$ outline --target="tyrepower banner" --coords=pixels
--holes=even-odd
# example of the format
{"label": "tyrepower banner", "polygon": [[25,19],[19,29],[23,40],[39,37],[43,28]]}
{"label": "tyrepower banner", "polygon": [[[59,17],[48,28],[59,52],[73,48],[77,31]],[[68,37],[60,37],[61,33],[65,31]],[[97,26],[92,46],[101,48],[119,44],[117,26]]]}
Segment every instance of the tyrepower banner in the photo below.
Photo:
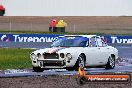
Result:
{"label": "tyrepower banner", "polygon": [[[24,42],[41,42],[50,43],[57,39],[59,36],[65,36],[62,34],[0,34],[0,42],[21,42],[19,43]],[[132,44],[132,36],[127,36],[119,35],[115,36],[111,35],[100,35],[98,36],[103,36],[107,43],[117,43],[128,44]]]}
{"label": "tyrepower banner", "polygon": [[122,35],[116,36],[109,35],[111,36],[105,35],[104,37],[107,43],[113,43],[122,44],[120,43],[125,44],[132,44],[132,36],[126,36]]}
{"label": "tyrepower banner", "polygon": [[48,42],[52,42],[58,38],[58,37],[62,35],[56,34],[57,35],[53,34],[0,34],[0,41],[5,42],[46,42],[44,43]]}

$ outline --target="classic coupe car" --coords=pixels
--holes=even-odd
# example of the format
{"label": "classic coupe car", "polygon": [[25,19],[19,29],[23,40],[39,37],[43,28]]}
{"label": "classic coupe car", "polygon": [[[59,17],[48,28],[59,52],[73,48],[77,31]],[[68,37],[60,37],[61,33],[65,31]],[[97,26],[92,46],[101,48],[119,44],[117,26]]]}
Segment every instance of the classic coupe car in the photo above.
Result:
{"label": "classic coupe car", "polygon": [[41,72],[45,70],[45,69],[58,68],[64,68],[68,70],[69,71],[74,70],[78,70],[79,66],[86,67],[93,67],[102,66],[106,68],[107,69],[113,69],[115,66],[115,61],[118,57],[118,50],[115,48],[111,46],[108,46],[105,41],[103,37],[98,36],[94,35],[71,35],[73,36],[67,35],[69,36],[64,36],[59,38],[55,41],[52,43],[50,48],[48,48],[37,50],[31,53],[30,55],[32,62],[33,70],[36,72]]}

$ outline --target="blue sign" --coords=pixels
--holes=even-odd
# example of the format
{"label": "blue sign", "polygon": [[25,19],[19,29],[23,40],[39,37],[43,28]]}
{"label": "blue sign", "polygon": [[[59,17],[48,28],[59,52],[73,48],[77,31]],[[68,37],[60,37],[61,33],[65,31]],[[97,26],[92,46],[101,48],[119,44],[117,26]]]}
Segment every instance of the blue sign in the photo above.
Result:
{"label": "blue sign", "polygon": [[111,36],[105,35],[104,37],[107,43],[119,43],[128,44],[132,44],[132,36],[122,36],[124,35],[120,36],[122,35],[118,36]]}
{"label": "blue sign", "polygon": [[52,42],[58,38],[58,37],[63,35],[58,34],[0,34],[0,41],[9,42]]}
{"label": "blue sign", "polygon": [[[0,34],[0,42],[42,42],[49,43],[54,41],[55,40],[60,36],[65,36],[62,34]],[[120,36],[122,35],[118,36],[120,35],[116,36],[109,35],[105,35],[103,36],[107,43],[123,43],[124,45],[124,43],[128,44],[132,44],[132,36]]]}

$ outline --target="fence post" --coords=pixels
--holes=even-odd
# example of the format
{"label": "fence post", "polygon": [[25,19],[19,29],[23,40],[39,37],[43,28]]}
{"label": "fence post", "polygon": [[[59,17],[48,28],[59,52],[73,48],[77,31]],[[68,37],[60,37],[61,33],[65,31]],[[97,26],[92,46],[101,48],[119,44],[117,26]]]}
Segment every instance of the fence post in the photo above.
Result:
{"label": "fence post", "polygon": [[30,30],[32,34],[32,25],[33,27],[32,22],[30,25],[31,29],[30,27],[31,30]]}
{"label": "fence post", "polygon": [[10,32],[11,33],[12,28],[12,24],[10,20],[9,26]]}
{"label": "fence post", "polygon": [[76,31],[76,25],[74,23],[74,34]]}

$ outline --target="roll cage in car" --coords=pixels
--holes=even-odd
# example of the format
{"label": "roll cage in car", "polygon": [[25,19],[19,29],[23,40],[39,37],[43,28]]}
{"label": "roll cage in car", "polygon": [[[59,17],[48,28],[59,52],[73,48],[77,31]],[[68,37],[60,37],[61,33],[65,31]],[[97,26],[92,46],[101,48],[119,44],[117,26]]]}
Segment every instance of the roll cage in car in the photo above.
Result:
{"label": "roll cage in car", "polygon": [[93,36],[95,37],[91,37],[89,41],[89,46],[92,47],[104,47],[108,46],[103,37],[97,36]]}

